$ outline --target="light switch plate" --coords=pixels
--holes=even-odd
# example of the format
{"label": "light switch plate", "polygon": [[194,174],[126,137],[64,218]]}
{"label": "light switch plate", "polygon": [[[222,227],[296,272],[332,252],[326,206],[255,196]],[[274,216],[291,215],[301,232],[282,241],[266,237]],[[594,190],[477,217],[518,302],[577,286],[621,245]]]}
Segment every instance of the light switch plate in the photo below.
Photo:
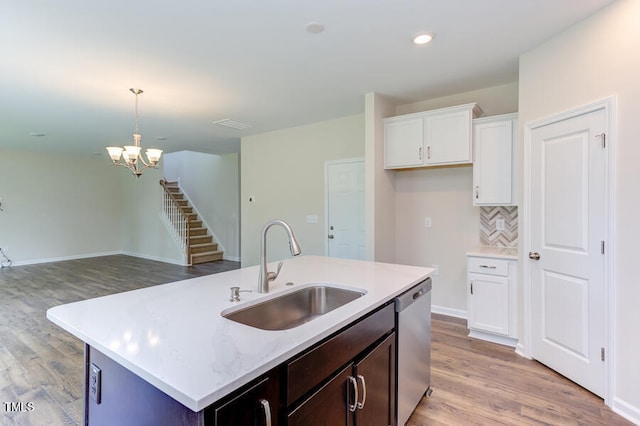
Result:
{"label": "light switch plate", "polygon": [[424,220],[424,227],[427,228],[431,228],[432,226],[432,218],[430,217],[425,217]]}

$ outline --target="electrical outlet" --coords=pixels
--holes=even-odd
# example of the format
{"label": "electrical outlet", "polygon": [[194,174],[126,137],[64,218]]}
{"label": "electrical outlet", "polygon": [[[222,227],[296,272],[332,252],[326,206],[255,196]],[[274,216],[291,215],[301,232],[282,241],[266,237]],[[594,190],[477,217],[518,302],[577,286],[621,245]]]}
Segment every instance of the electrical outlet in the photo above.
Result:
{"label": "electrical outlet", "polygon": [[434,265],[430,266],[435,270],[432,273],[433,276],[435,276],[439,275],[439,265],[434,264]]}
{"label": "electrical outlet", "polygon": [[431,228],[432,226],[432,218],[430,217],[425,217],[424,220],[424,227],[427,228]]}
{"label": "electrical outlet", "polygon": [[500,218],[496,219],[496,230],[500,231],[504,231],[505,229],[505,219],[503,218]]}
{"label": "electrical outlet", "polygon": [[96,402],[96,404],[101,404],[101,369],[92,363],[90,367],[89,384],[89,393],[90,399]]}

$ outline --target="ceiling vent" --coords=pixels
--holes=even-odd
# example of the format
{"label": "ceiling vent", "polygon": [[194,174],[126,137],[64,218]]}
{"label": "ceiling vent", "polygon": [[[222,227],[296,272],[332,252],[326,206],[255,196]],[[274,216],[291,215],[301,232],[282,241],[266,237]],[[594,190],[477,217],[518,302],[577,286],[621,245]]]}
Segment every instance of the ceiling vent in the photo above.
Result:
{"label": "ceiling vent", "polygon": [[249,124],[240,122],[227,118],[228,119],[217,120],[219,121],[214,121],[213,124],[215,124],[239,130],[243,130],[253,127]]}

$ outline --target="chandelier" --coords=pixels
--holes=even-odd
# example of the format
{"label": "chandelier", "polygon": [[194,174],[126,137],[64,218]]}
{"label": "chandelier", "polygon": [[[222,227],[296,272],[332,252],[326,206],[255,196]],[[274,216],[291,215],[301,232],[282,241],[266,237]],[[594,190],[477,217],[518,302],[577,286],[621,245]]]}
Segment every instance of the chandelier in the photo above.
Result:
{"label": "chandelier", "polygon": [[132,88],[129,90],[136,96],[135,105],[135,130],[133,134],[133,145],[129,145],[122,147],[105,147],[114,165],[122,166],[128,168],[138,179],[142,174],[145,168],[156,168],[162,154],[162,150],[158,149],[146,149],[147,163],[140,153],[141,149],[140,141],[142,136],[139,132],[138,123],[138,96],[144,92],[140,89]]}

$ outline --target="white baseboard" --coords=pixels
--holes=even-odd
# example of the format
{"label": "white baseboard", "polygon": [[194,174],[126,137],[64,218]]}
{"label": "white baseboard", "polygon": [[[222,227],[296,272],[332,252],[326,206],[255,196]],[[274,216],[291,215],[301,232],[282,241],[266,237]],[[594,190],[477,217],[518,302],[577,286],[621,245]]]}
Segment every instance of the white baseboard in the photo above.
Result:
{"label": "white baseboard", "polygon": [[117,251],[109,252],[93,253],[77,255],[57,257],[51,258],[35,259],[23,261],[16,261],[12,263],[12,266],[22,266],[63,261],[97,257],[116,255],[124,253]]}
{"label": "white baseboard", "polygon": [[613,411],[626,419],[636,425],[640,425],[640,408],[632,405],[624,401],[617,397],[614,397],[613,403],[611,407]]}
{"label": "white baseboard", "polygon": [[529,359],[533,359],[527,352],[525,349],[525,348],[521,342],[519,341],[516,346],[515,352],[519,355],[525,358]]}
{"label": "white baseboard", "polygon": [[226,260],[238,262],[241,262],[241,257],[229,256],[225,256],[227,255],[223,256],[223,259]]}
{"label": "white baseboard", "polygon": [[435,305],[432,305],[431,310],[432,313],[440,314],[444,315],[463,319],[468,320],[468,315],[467,311],[439,306]]}
{"label": "white baseboard", "polygon": [[492,333],[485,332],[478,330],[470,330],[469,337],[483,340],[516,348],[518,340],[517,339],[506,336],[497,335]]}
{"label": "white baseboard", "polygon": [[185,261],[181,261],[174,259],[163,258],[155,256],[151,256],[132,252],[124,251],[117,254],[121,254],[139,258],[156,261],[172,264],[183,266],[188,266]]}
{"label": "white baseboard", "polygon": [[[125,255],[150,260],[183,266],[188,266],[186,262],[182,261],[154,256],[143,255],[143,254],[125,251],[114,251],[110,252],[93,253],[69,256],[65,256],[52,258],[35,259],[24,261],[16,261],[12,262],[12,266],[22,266],[63,261],[97,257],[119,255]],[[236,257],[226,257],[225,255],[224,259],[227,260],[240,262],[242,258]]]}

